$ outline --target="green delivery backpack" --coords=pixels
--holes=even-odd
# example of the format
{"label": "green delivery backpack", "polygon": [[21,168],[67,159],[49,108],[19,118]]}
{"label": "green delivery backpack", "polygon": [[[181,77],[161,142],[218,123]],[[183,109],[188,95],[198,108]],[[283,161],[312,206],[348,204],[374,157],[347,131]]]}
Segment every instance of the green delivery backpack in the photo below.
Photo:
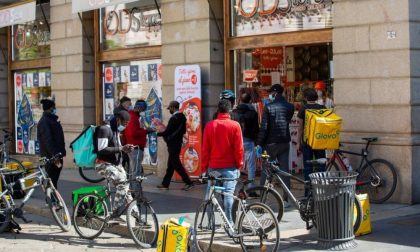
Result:
{"label": "green delivery backpack", "polygon": [[69,145],[74,155],[74,160],[75,164],[79,167],[94,167],[97,155],[95,151],[94,144],[95,132],[96,126],[90,125]]}

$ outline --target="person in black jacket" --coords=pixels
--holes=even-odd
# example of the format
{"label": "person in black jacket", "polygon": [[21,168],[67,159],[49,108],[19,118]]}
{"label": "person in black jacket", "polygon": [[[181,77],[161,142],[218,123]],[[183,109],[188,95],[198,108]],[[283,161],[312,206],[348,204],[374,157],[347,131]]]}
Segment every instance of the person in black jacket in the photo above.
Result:
{"label": "person in black jacket", "polygon": [[[37,136],[40,146],[40,153],[41,157],[45,157],[50,158],[60,153],[61,153],[62,157],[66,156],[65,144],[64,135],[63,129],[60,123],[56,114],[56,106],[54,100],[45,99],[41,101],[43,110],[43,114],[37,125]],[[63,163],[63,159],[61,158],[57,160],[56,159],[55,163],[47,164],[46,171],[56,189],[58,186],[58,182],[60,174],[62,169]]]}
{"label": "person in black jacket", "polygon": [[251,95],[248,93],[243,93],[240,98],[241,98],[241,103],[232,111],[231,115],[232,119],[236,121],[240,124],[242,131],[244,151],[244,162],[248,171],[248,182],[252,182],[248,184],[248,188],[254,187],[255,176],[256,166],[255,143],[258,133],[259,127],[258,118],[258,114],[255,109],[250,102],[251,102]]}
{"label": "person in black jacket", "polygon": [[184,114],[179,112],[179,108],[180,104],[176,101],[171,101],[167,109],[169,110],[172,115],[165,130],[157,134],[158,136],[162,136],[167,145],[169,154],[168,159],[167,170],[162,182],[162,184],[157,186],[159,189],[168,190],[174,171],[175,171],[179,174],[186,185],[183,189],[187,191],[193,187],[192,181],[191,181],[180,160],[180,154],[183,140],[183,136],[186,132],[186,118]]}
{"label": "person in black jacket", "polygon": [[[275,84],[269,89],[270,97],[273,101],[265,106],[261,125],[257,140],[257,146],[264,146],[271,159],[275,160],[280,164],[280,168],[284,171],[289,172],[289,157],[290,141],[291,141],[289,125],[294,113],[294,106],[286,101],[283,95],[284,88],[279,84]],[[290,188],[290,177],[286,177],[282,177],[286,185],[286,186]],[[265,183],[266,178],[265,173],[262,173],[261,180],[261,184]],[[287,203],[287,195],[284,193],[284,199]],[[285,206],[289,205],[285,202]]]}

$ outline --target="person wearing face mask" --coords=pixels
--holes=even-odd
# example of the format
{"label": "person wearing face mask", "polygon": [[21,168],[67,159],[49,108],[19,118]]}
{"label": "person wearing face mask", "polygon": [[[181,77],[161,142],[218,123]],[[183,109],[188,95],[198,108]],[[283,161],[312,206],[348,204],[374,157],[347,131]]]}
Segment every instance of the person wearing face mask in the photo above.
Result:
{"label": "person wearing face mask", "polygon": [[[128,124],[123,134],[124,142],[138,147],[128,154],[130,162],[129,178],[132,180],[136,177],[143,175],[143,169],[142,164],[144,149],[146,145],[147,134],[154,131],[153,129],[147,128],[140,124],[141,120],[140,116],[147,108],[147,103],[143,100],[137,100],[134,106],[133,110],[129,110],[130,120]],[[141,184],[134,181],[130,181],[130,189],[138,192],[141,188]]]}
{"label": "person wearing face mask", "polygon": [[156,187],[163,190],[168,190],[174,171],[175,171],[180,175],[182,179],[185,184],[183,190],[187,191],[193,187],[193,184],[183,166],[180,160],[180,154],[183,140],[183,136],[186,132],[186,118],[184,114],[179,112],[179,108],[180,104],[176,101],[171,101],[167,108],[172,116],[170,118],[168,124],[166,128],[163,132],[158,133],[157,135],[163,137],[163,138],[167,145],[169,154],[168,158],[167,169],[166,173],[161,184]]}
{"label": "person wearing face mask", "polygon": [[129,153],[134,150],[134,146],[130,144],[122,145],[120,139],[120,135],[125,129],[130,120],[130,114],[126,111],[122,110],[115,114],[116,125],[112,126],[106,123],[96,128],[94,135],[95,140],[94,143],[94,149],[97,154],[97,159],[95,165],[95,169],[100,175],[113,183],[117,190],[115,196],[114,203],[115,201],[113,212],[111,218],[118,221],[124,221],[118,218],[121,214],[121,212],[125,210],[126,204],[132,200],[132,196],[129,192],[129,185],[125,183],[127,179],[126,172],[121,164],[122,158],[122,153]]}
{"label": "person wearing face mask", "polygon": [[[65,142],[63,129],[60,123],[56,114],[56,106],[54,101],[49,99],[42,99],[41,102],[43,110],[43,114],[37,125],[37,136],[40,146],[40,153],[41,157],[45,157],[50,158],[60,153],[61,153],[62,157],[66,156]],[[51,179],[54,186],[56,189],[58,186],[58,182],[61,171],[62,170],[63,160],[62,158],[55,161],[55,163],[47,164],[46,169],[47,174]]]}
{"label": "person wearing face mask", "polygon": [[316,91],[318,99],[317,99],[316,103],[320,105],[324,105],[327,108],[332,108],[334,107],[333,100],[331,99],[327,96],[326,87],[326,83],[322,81],[319,81],[315,83],[314,88]]}
{"label": "person wearing face mask", "polygon": [[[264,107],[263,115],[260,129],[257,138],[256,145],[257,143],[256,152],[261,154],[261,149],[264,148],[272,160],[276,160],[280,164],[280,168],[284,171],[289,172],[289,151],[291,138],[290,135],[289,125],[294,113],[294,106],[286,101],[286,100],[283,96],[284,88],[279,84],[273,84],[269,90],[271,102]],[[290,188],[290,177],[282,177],[287,187]],[[262,173],[261,180],[261,184],[264,185],[266,177],[264,172]],[[287,201],[288,199],[286,194],[284,194],[285,206],[286,207],[290,206]]]}
{"label": "person wearing face mask", "polygon": [[132,103],[130,98],[126,96],[124,96],[120,99],[119,103],[120,102],[118,106],[113,110],[114,115],[120,111],[124,110],[128,112],[128,111],[132,109]]}

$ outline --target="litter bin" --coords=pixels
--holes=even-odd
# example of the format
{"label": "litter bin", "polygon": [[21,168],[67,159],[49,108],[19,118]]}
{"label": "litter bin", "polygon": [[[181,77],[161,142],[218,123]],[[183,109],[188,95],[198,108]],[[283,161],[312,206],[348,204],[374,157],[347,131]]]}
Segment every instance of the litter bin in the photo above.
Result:
{"label": "litter bin", "polygon": [[357,247],[357,244],[354,240],[353,221],[356,178],[359,173],[353,172],[319,172],[310,174],[315,211],[318,230],[318,244],[321,249],[334,250],[344,250]]}

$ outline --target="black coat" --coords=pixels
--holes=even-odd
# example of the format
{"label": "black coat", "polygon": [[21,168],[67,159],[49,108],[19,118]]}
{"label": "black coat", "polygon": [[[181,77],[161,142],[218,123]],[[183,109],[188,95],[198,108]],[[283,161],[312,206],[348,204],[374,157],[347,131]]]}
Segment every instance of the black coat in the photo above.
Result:
{"label": "black coat", "polygon": [[289,125],[294,113],[294,106],[286,101],[284,97],[277,97],[274,101],[265,106],[261,125],[257,140],[257,145],[263,146],[264,145],[274,143],[287,143],[291,141]]}
{"label": "black coat", "polygon": [[258,118],[258,114],[254,108],[251,104],[240,104],[232,111],[231,115],[232,119],[236,121],[241,125],[242,133],[243,137],[246,138],[253,140],[255,142],[258,134],[259,128]]}
{"label": "black coat", "polygon": [[157,134],[158,136],[162,136],[164,140],[167,144],[168,148],[173,149],[171,148],[179,149],[181,148],[183,140],[183,136],[186,132],[186,118],[184,114],[180,112],[173,115],[172,115],[169,121],[165,131],[162,132]]}
{"label": "black coat", "polygon": [[59,153],[61,153],[64,157],[66,154],[64,135],[63,128],[58,120],[58,116],[52,114],[48,112],[44,112],[43,115],[39,121],[37,127],[37,136],[40,146],[40,152],[41,156],[49,158]]}

